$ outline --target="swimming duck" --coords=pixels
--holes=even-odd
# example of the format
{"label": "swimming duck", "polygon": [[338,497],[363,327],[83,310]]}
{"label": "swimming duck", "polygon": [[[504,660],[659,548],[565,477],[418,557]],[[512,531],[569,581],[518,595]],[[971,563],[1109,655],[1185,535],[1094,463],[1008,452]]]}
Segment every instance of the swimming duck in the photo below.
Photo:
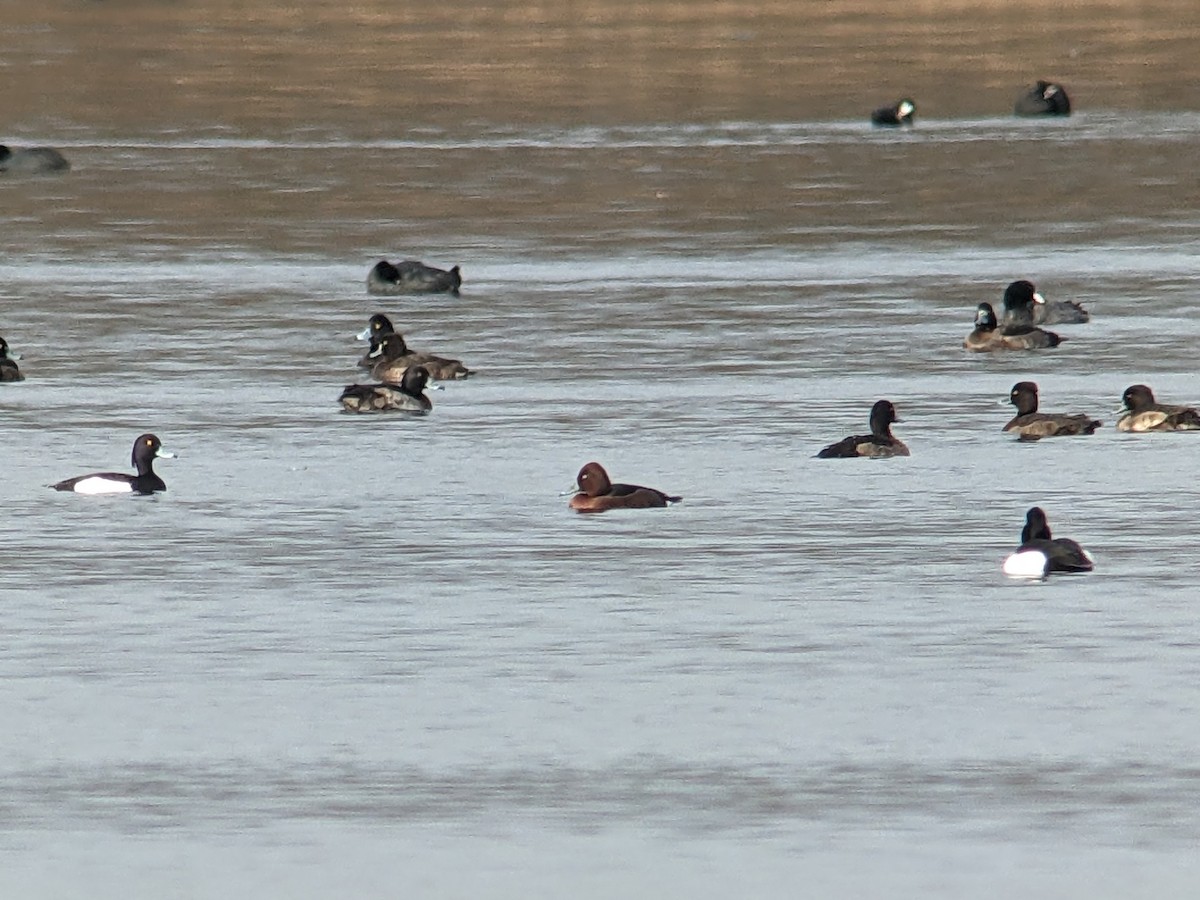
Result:
{"label": "swimming duck", "polygon": [[150,432],[139,436],[134,442],[132,452],[132,465],[138,470],[136,475],[120,473],[93,473],[64,480],[50,486],[57,490],[88,494],[129,493],[146,494],[167,490],[165,483],[153,470],[153,459],[158,458],[174,458],[175,454],[165,451],[158,437]]}
{"label": "swimming duck", "polygon": [[1026,280],[1013,281],[1007,288],[1002,299],[1003,313],[1003,321],[1005,325],[1028,326],[1054,324],[1077,324],[1089,322],[1090,314],[1078,303],[1066,300],[1048,301],[1037,291],[1033,283]]}
{"label": "swimming duck", "polygon": [[909,456],[910,452],[906,445],[895,437],[891,431],[891,424],[899,421],[893,404],[886,400],[879,400],[873,406],[869,418],[871,433],[867,435],[847,437],[822,449],[816,456],[820,458],[882,457]]}
{"label": "swimming duck", "polygon": [[577,476],[577,491],[570,500],[569,507],[580,512],[597,512],[620,508],[640,509],[665,507],[670,503],[682,501],[682,497],[669,495],[659,490],[643,486],[611,482],[606,471],[599,463],[589,462],[582,467]]}
{"label": "swimming duck", "polygon": [[1053,538],[1043,510],[1037,506],[1027,511],[1026,521],[1021,537],[1021,545],[1003,561],[1003,573],[1015,577],[1041,578],[1053,572],[1079,573],[1092,571],[1094,560],[1076,541],[1066,538]]}
{"label": "swimming duck", "polygon": [[0,382],[18,382],[24,380],[24,376],[20,373],[16,360],[21,358],[20,354],[10,350],[9,346],[4,338],[0,337]]}
{"label": "swimming duck", "polygon": [[350,384],[344,390],[338,398],[344,409],[351,412],[401,411],[416,414],[425,414],[432,410],[432,402],[423,392],[427,389],[440,389],[441,385],[429,384],[429,372],[422,366],[410,366],[404,371],[400,384]]}
{"label": "swimming duck", "polygon": [[1071,111],[1070,101],[1064,88],[1060,84],[1039,80],[1036,85],[1020,96],[1015,103],[1014,111],[1015,115],[1025,117],[1048,116],[1069,116]]}
{"label": "swimming duck", "polygon": [[1038,388],[1037,383],[1026,381],[1015,384],[1010,393],[1010,401],[1016,407],[1017,415],[1004,426],[1003,431],[1016,431],[1022,441],[1033,441],[1044,437],[1069,435],[1092,434],[1103,423],[1083,414],[1048,414],[1038,412]]}
{"label": "swimming duck", "polygon": [[371,316],[365,329],[356,336],[358,340],[370,342],[368,352],[358,361],[358,367],[369,370],[374,366],[379,357],[371,357],[379,348],[384,338],[396,332],[392,322],[385,314],[377,313]]}
{"label": "swimming duck", "polygon": [[909,126],[914,125],[915,109],[915,103],[911,99],[905,98],[890,106],[881,107],[873,111],[870,118],[873,125],[890,127]]}
{"label": "swimming duck", "polygon": [[446,270],[428,266],[417,260],[404,260],[395,264],[382,260],[371,269],[367,278],[367,289],[370,294],[387,295],[414,293],[433,293],[448,292],[457,296],[462,282],[459,265]]}
{"label": "swimming duck", "polygon": [[976,310],[975,327],[964,340],[963,347],[974,352],[985,352],[1015,350],[1031,350],[1058,346],[1062,340],[1056,333],[1031,326],[1008,326],[999,328],[994,310],[989,303],[980,303]]}
{"label": "swimming duck", "polygon": [[411,366],[418,365],[425,367],[432,378],[440,381],[462,379],[469,377],[472,373],[460,361],[438,357],[431,354],[413,351],[408,348],[402,335],[396,331],[383,337],[377,348],[369,354],[376,360],[371,370],[374,377],[381,382],[390,383],[400,383],[404,370]]}
{"label": "swimming duck", "polygon": [[40,147],[13,149],[0,143],[0,174],[10,173],[21,175],[47,174],[69,170],[70,166],[68,162],[59,151],[46,147]]}
{"label": "swimming duck", "polygon": [[1117,421],[1117,430],[1124,432],[1179,431],[1200,430],[1200,413],[1195,408],[1179,405],[1169,405],[1157,403],[1151,389],[1142,383],[1127,387],[1122,396],[1125,412]]}

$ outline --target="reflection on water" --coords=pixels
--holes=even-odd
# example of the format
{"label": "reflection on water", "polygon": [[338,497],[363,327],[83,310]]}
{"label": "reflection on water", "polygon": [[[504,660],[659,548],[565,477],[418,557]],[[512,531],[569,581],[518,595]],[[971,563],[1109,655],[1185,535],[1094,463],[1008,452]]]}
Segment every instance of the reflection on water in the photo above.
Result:
{"label": "reflection on water", "polygon": [[[393,895],[401,883],[423,896],[793,896],[797,882],[829,895],[992,896],[996,894],[1181,895],[1195,843],[1197,681],[1190,470],[1196,435],[1119,436],[1113,412],[1126,385],[1145,380],[1167,401],[1193,402],[1198,217],[1190,196],[1198,119],[1189,85],[1197,23],[1191,4],[1091,4],[1057,11],[1058,29],[1042,28],[1031,4],[858,4],[446,5],[417,12],[374,3],[290,7],[114,1],[39,9],[0,1],[5,70],[20,77],[2,139],[61,146],[76,166],[67,177],[1,182],[0,333],[22,354],[27,381],[0,390],[4,437],[2,719],[4,896],[230,896],[269,876],[272,896]],[[342,416],[335,400],[363,349],[352,337],[375,310],[388,311],[415,347],[463,359],[480,377],[447,388],[426,420]],[[1053,353],[982,359],[960,351],[976,306],[1019,276],[1093,311]],[[1096,574],[1030,585],[1004,582],[997,569],[1034,502],[1098,558]],[[44,486],[80,471],[124,468],[131,436],[148,429],[181,455],[159,467],[169,492],[150,498],[63,497]],[[558,494],[590,458],[620,479],[660,485],[687,498],[669,511],[577,517]],[[1107,423],[1094,437],[1020,445],[1001,433],[1012,383],[1038,380],[1045,408],[1087,411]],[[374,260],[404,256],[463,267],[463,296],[368,297],[363,279]],[[895,400],[912,459],[859,463],[813,460],[820,446],[864,428],[872,401]],[[1031,122],[1007,116],[1017,88],[1041,74],[1066,81],[1081,112],[1065,122]],[[902,90],[922,105],[912,133],[872,132],[864,115]]]}

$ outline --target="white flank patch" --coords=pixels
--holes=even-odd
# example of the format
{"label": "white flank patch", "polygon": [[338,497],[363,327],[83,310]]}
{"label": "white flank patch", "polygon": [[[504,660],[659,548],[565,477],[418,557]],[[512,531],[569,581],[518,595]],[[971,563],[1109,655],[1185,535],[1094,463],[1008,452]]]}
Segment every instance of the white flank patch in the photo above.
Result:
{"label": "white flank patch", "polygon": [[1032,578],[1044,578],[1047,561],[1047,555],[1036,549],[1012,554],[1005,559],[1003,565],[1003,573],[1011,577]]}
{"label": "white flank patch", "polygon": [[132,493],[133,489],[131,484],[127,482],[120,482],[98,477],[90,477],[77,482],[74,486],[73,492],[87,494]]}

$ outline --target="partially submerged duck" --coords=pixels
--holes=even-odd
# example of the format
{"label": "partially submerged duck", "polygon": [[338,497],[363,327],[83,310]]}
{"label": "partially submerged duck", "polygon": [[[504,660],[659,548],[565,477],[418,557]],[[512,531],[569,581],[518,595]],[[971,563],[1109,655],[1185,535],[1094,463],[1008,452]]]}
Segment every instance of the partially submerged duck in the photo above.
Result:
{"label": "partially submerged duck", "polygon": [[145,495],[166,490],[165,482],[153,471],[153,459],[158,458],[175,458],[174,454],[163,449],[160,439],[154,434],[146,433],[139,436],[134,442],[130,461],[136,470],[137,475],[109,472],[93,473],[64,480],[50,486],[59,491],[69,491],[84,494],[136,493]]}
{"label": "partially submerged duck", "polygon": [[611,482],[606,471],[599,463],[589,462],[582,467],[577,476],[577,490],[569,502],[570,508],[582,512],[596,512],[622,508],[638,509],[666,507],[670,503],[682,501],[682,497],[669,495],[656,489],[643,486]]}
{"label": "partially submerged duck", "polygon": [[1052,116],[1070,116],[1071,106],[1068,95],[1061,84],[1039,80],[1036,84],[1017,99],[1014,108],[1015,115],[1025,117]]}
{"label": "partially submerged duck", "polygon": [[446,270],[426,265],[416,260],[404,260],[394,264],[382,259],[372,267],[367,278],[367,287],[369,294],[388,295],[415,293],[437,293],[446,292],[457,295],[462,282],[459,265]]}
{"label": "partially submerged duck", "polygon": [[976,310],[975,327],[964,340],[963,347],[974,352],[986,352],[1016,350],[1030,350],[1048,348],[1058,346],[1062,340],[1058,334],[1032,326],[1013,326],[999,327],[994,310],[989,303],[980,303]]}
{"label": "partially submerged duck", "polygon": [[879,400],[873,406],[869,418],[871,434],[847,437],[822,449],[816,456],[820,458],[883,457],[909,456],[910,452],[906,445],[894,436],[891,431],[891,424],[899,421],[893,404],[886,400]]}
{"label": "partially submerged duck", "polygon": [[1117,421],[1117,430],[1124,432],[1177,431],[1200,430],[1200,412],[1189,406],[1161,404],[1157,402],[1151,389],[1145,384],[1136,384],[1127,388],[1122,395],[1124,412]]}
{"label": "partially submerged duck", "polygon": [[1031,441],[1053,436],[1074,435],[1091,435],[1103,423],[1083,414],[1051,414],[1038,412],[1038,386],[1035,382],[1024,381],[1014,385],[1010,393],[1010,399],[1018,414],[1003,427],[1004,432],[1017,432],[1020,440]]}
{"label": "partially submerged duck", "polygon": [[440,389],[439,385],[431,384],[428,371],[422,366],[413,366],[404,370],[401,383],[359,384],[348,385],[339,396],[339,401],[345,410],[356,413],[394,411],[416,414],[425,414],[432,410],[432,402],[424,392],[427,388]]}
{"label": "partially submerged duck", "polygon": [[916,106],[913,100],[906,98],[898,101],[892,105],[878,108],[871,113],[871,121],[873,125],[889,127],[912,126],[914,122]]}
{"label": "partially submerged duck", "polygon": [[1092,571],[1094,560],[1076,541],[1066,538],[1053,538],[1043,510],[1037,506],[1027,511],[1026,521],[1021,537],[1021,545],[1003,561],[1004,574],[1015,577],[1042,578],[1053,572],[1081,573]]}

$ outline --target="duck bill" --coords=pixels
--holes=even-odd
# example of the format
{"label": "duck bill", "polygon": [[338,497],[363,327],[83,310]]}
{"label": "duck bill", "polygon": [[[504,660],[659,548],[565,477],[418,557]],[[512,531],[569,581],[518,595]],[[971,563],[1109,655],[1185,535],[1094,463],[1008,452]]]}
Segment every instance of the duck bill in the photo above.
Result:
{"label": "duck bill", "polygon": [[173,452],[165,450],[160,447],[156,452],[155,455],[158,458],[165,458],[172,459],[177,458],[177,454]]}
{"label": "duck bill", "polygon": [[1040,293],[1036,292],[1033,295],[1033,300],[1036,304],[1040,304],[1044,305],[1047,301],[1045,299]]}
{"label": "duck bill", "polygon": [[361,341],[369,341],[371,336],[371,329],[368,327],[356,335],[356,340]]}

